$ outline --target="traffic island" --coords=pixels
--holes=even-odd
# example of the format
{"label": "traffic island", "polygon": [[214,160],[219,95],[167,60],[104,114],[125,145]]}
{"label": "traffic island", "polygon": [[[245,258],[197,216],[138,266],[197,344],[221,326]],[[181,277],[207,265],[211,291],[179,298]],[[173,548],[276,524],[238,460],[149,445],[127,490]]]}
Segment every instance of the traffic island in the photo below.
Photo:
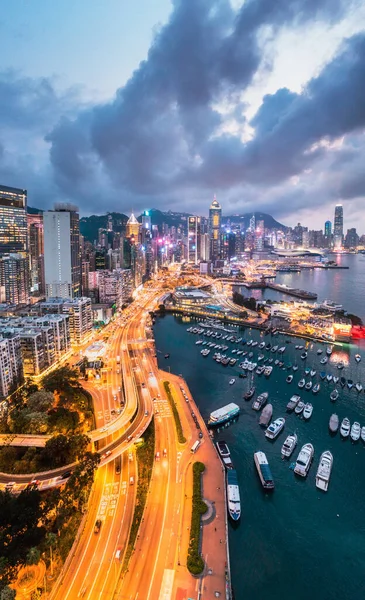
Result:
{"label": "traffic island", "polygon": [[164,381],[163,383],[168,399],[171,408],[175,423],[177,434],[178,440],[180,444],[186,444],[186,439],[184,435],[182,426],[179,414],[172,392],[170,388],[170,384],[168,381]]}
{"label": "traffic island", "polygon": [[201,478],[206,466],[200,462],[195,462],[193,465],[193,485],[192,510],[189,545],[187,559],[187,567],[190,573],[195,576],[199,575],[203,572],[205,565],[200,553],[201,543],[200,537],[201,521],[202,516],[207,512],[208,507],[202,498],[202,491]]}

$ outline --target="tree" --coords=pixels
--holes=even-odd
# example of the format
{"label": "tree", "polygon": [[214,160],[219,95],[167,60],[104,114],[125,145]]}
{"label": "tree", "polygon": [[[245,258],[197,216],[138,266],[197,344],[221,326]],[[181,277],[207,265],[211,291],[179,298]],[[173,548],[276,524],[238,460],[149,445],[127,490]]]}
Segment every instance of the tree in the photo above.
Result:
{"label": "tree", "polygon": [[46,443],[44,448],[42,452],[42,460],[46,468],[54,468],[62,466],[71,462],[70,457],[70,447],[68,437],[62,434],[61,434],[48,439]]}
{"label": "tree", "polygon": [[5,586],[2,590],[0,596],[0,600],[14,600],[16,596],[16,591],[13,589],[7,586]]}
{"label": "tree", "polygon": [[53,371],[49,374],[44,377],[42,381],[43,389],[53,392],[57,390],[59,392],[72,392],[72,389],[79,386],[78,381],[78,374],[77,370],[68,366],[63,366]]}
{"label": "tree", "polygon": [[24,421],[24,429],[21,433],[38,434],[43,434],[47,433],[48,429],[48,415],[42,412],[30,412],[26,411],[21,411],[26,414],[23,415]]}
{"label": "tree", "polygon": [[53,577],[53,550],[56,548],[57,544],[57,535],[51,532],[48,532],[45,537],[45,542],[50,551],[50,558],[51,574]]}
{"label": "tree", "polygon": [[45,412],[49,410],[53,406],[54,402],[54,397],[52,393],[44,390],[42,390],[34,393],[29,396],[27,402],[27,407],[29,411],[34,412]]}
{"label": "tree", "polygon": [[29,550],[26,557],[26,561],[27,565],[36,565],[39,563],[40,559],[40,552],[38,548],[37,547],[33,547],[29,549]]}
{"label": "tree", "polygon": [[78,412],[72,411],[62,406],[60,406],[53,410],[49,414],[49,429],[60,432],[65,433],[69,432],[70,430],[74,430],[78,427],[80,419]]}

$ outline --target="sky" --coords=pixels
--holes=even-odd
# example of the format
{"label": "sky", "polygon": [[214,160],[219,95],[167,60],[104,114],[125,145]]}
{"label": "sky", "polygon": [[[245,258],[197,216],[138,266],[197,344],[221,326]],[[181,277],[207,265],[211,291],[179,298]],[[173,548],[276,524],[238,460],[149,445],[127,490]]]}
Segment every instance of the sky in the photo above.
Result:
{"label": "sky", "polygon": [[365,4],[362,0],[128,0],[66,0],[56,3],[45,0],[0,0],[0,184],[28,189],[28,205],[48,209],[57,201],[70,201],[78,205],[83,216],[114,211],[129,213],[153,207],[206,215],[215,193],[226,216],[255,210],[267,212],[289,226],[299,222],[314,229],[321,229],[327,219],[333,220],[335,204],[343,203],[345,225],[365,234]]}

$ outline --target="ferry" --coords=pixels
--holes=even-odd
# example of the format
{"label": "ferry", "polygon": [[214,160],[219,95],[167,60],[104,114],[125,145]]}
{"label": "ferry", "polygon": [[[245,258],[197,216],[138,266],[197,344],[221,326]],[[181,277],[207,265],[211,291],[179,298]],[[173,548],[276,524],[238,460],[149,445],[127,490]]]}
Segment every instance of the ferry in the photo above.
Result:
{"label": "ferry", "polygon": [[240,409],[238,405],[234,403],[230,403],[223,407],[212,412],[209,417],[208,426],[213,427],[219,426],[233,419],[239,415]]}
{"label": "ferry", "polygon": [[280,433],[283,429],[285,425],[285,419],[283,418],[278,418],[272,423],[271,423],[267,430],[265,432],[265,436],[269,439],[270,439],[274,440]]}
{"label": "ferry", "polygon": [[263,452],[259,451],[254,454],[254,460],[259,477],[263,488],[270,490],[274,489],[274,482],[266,456]]}
{"label": "ferry", "polygon": [[316,476],[316,487],[324,491],[328,491],[329,479],[330,479],[333,462],[333,456],[330,451],[324,451],[321,456]]}
{"label": "ferry", "polygon": [[297,437],[296,433],[289,435],[284,442],[283,445],[281,449],[281,454],[283,458],[289,458],[292,454],[297,444]]}
{"label": "ferry", "polygon": [[233,464],[230,456],[230,452],[228,447],[224,440],[218,441],[216,445],[217,445],[218,452],[220,456],[224,466],[228,469],[233,469]]}
{"label": "ferry", "polygon": [[239,488],[238,483],[236,470],[232,469],[227,471],[227,490],[228,510],[230,517],[235,521],[239,521],[241,514],[241,508]]}
{"label": "ferry", "polygon": [[265,392],[261,394],[253,401],[252,408],[257,411],[261,410],[261,409],[266,403],[268,398],[268,394],[269,393]]}
{"label": "ferry", "polygon": [[314,453],[314,448],[312,444],[308,443],[303,445],[297,458],[294,470],[295,473],[303,477],[306,477],[308,473],[313,459]]}

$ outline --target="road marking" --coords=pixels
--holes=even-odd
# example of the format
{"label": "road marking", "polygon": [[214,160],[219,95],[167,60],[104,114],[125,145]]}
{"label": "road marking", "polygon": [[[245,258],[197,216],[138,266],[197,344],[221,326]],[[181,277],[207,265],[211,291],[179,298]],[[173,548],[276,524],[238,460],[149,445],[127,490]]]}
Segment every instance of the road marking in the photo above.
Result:
{"label": "road marking", "polygon": [[161,588],[159,596],[159,600],[170,600],[172,596],[173,585],[174,579],[175,571],[171,569],[165,569],[164,572]]}

